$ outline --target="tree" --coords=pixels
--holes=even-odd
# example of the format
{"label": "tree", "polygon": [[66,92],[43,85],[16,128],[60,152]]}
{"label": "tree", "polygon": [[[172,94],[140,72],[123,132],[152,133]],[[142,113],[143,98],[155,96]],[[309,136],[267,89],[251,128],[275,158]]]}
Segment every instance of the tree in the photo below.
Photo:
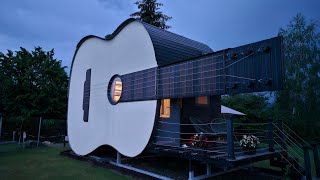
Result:
{"label": "tree", "polygon": [[161,3],[157,3],[157,1],[155,0],[142,0],[135,2],[135,3],[140,11],[134,13],[130,15],[130,16],[147,23],[158,27],[162,29],[168,29],[171,27],[167,25],[166,26],[166,22],[173,18],[164,14],[160,11],[158,11],[163,4]]}
{"label": "tree", "polygon": [[68,78],[67,74],[62,66],[61,61],[54,58],[54,50],[49,51],[47,52],[43,51],[41,47],[36,47],[35,50],[30,52],[23,48],[22,48],[14,53],[9,50],[7,54],[0,53],[0,110],[4,115],[5,118],[10,121],[15,120],[20,122],[41,116],[47,118],[66,119],[67,101]]}
{"label": "tree", "polygon": [[280,113],[287,115],[285,119],[289,125],[299,132],[304,132],[304,134],[310,137],[316,135],[320,135],[318,130],[320,127],[320,122],[318,118],[320,117],[320,51],[319,47],[320,43],[320,35],[317,31],[318,23],[313,21],[307,22],[302,14],[297,14],[289,23],[286,28],[281,28],[279,34],[284,37],[284,50],[285,79],[284,90],[278,93],[276,104]]}
{"label": "tree", "polygon": [[222,104],[226,106],[234,109],[241,112],[247,114],[238,120],[249,122],[260,122],[265,121],[268,117],[268,113],[267,106],[268,106],[267,102],[268,98],[261,94],[256,94],[250,93],[252,94],[239,94],[231,96],[223,96],[222,99]]}

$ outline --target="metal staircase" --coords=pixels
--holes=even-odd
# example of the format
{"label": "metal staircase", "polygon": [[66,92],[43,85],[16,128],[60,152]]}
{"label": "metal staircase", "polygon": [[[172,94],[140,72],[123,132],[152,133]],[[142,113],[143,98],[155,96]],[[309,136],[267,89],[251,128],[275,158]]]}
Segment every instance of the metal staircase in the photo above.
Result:
{"label": "metal staircase", "polygon": [[313,150],[313,154],[315,167],[316,171],[316,176],[318,177],[320,176],[319,157],[318,153],[317,144],[313,144],[311,145],[300,137],[298,134],[291,129],[285,124],[281,122],[276,123],[272,123],[274,129],[273,134],[273,144],[272,146],[276,149],[282,149],[284,153],[279,153],[281,157],[270,159],[270,165],[272,166],[279,167],[283,169],[287,168],[290,178],[295,179],[305,179],[309,180],[313,179],[311,169],[312,169],[310,155],[310,151]]}

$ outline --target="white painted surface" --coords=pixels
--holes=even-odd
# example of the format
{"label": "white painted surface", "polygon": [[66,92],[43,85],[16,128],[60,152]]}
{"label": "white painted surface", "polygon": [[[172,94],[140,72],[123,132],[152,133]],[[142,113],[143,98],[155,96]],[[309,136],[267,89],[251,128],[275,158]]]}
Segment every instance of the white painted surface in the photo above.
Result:
{"label": "white painted surface", "polygon": [[[85,155],[91,152],[101,145],[109,145],[113,147],[122,154],[126,156],[133,157],[139,155],[144,149],[150,138],[154,124],[156,105],[157,100],[125,103],[119,103],[116,105],[111,105],[108,100],[107,93],[107,86],[112,76],[116,74],[125,74],[157,66],[152,42],[148,33],[140,22],[135,21],[130,23],[115,37],[109,41],[102,40],[98,38],[91,38],[86,40],[81,46],[75,56],[70,83],[68,107],[68,134],[70,145],[74,152],[80,155]],[[91,89],[89,113],[89,118],[88,122],[83,122],[83,112],[82,108],[83,94],[83,86],[85,79],[86,70],[91,68]]]}
{"label": "white painted surface", "polygon": [[230,108],[225,106],[221,105],[221,113],[224,114],[240,115],[247,115],[243,113]]}

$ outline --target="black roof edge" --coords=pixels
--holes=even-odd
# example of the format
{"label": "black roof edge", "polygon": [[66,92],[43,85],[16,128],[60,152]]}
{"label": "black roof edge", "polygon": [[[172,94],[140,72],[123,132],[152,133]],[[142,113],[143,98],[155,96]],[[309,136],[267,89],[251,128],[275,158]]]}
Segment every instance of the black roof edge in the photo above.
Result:
{"label": "black roof edge", "polygon": [[107,40],[110,40],[116,36],[125,26],[134,21],[138,21],[137,20],[133,18],[130,18],[126,20],[119,25],[114,32],[105,36],[106,41]]}
{"label": "black roof edge", "polygon": [[137,20],[133,18],[130,18],[126,20],[119,25],[114,32],[105,36],[105,38],[100,37],[98,36],[92,35],[88,35],[82,38],[78,43],[76,47],[76,49],[77,47],[76,52],[77,50],[81,45],[82,44],[88,39],[93,38],[98,38],[102,40],[110,40],[114,38],[125,26],[134,21],[138,21]]}
{"label": "black roof edge", "polygon": [[133,18],[130,18],[126,20],[119,25],[114,32],[108,35],[104,38],[98,36],[92,35],[88,35],[84,37],[77,43],[75,52],[73,56],[70,68],[69,78],[68,87],[68,97],[69,95],[69,91],[71,78],[72,72],[74,61],[74,60],[79,49],[82,44],[87,40],[93,38],[97,38],[103,40],[110,40],[116,36],[126,25],[134,21],[138,21],[137,20]]}
{"label": "black roof edge", "polygon": [[77,51],[82,44],[87,40],[91,38],[98,38],[102,40],[103,40],[105,39],[94,35],[88,35],[84,37],[77,43],[76,48],[76,50],[75,55]]}

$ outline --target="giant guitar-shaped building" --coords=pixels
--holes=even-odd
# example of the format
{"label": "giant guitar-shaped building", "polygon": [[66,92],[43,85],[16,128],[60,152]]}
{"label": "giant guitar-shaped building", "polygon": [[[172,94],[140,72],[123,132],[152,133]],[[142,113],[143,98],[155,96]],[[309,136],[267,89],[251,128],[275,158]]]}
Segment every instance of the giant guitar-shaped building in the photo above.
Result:
{"label": "giant guitar-shaped building", "polygon": [[100,146],[109,145],[125,156],[133,157],[138,155],[148,147],[155,145],[174,145],[178,147],[182,145],[183,141],[165,141],[161,136],[179,139],[183,139],[183,135],[176,132],[185,132],[190,131],[190,127],[186,129],[178,127],[169,128],[158,122],[185,123],[197,118],[203,122],[209,122],[220,115],[220,96],[226,94],[267,91],[274,91],[282,88],[283,64],[281,48],[282,44],[281,36],[243,46],[223,50],[215,52],[204,44],[164,30],[134,19],[129,19],[124,22],[111,34],[103,38],[90,35],[81,39],[77,46],[72,63],[69,86],[68,107],[68,134],[71,147],[76,154],[83,155],[88,154]]}

